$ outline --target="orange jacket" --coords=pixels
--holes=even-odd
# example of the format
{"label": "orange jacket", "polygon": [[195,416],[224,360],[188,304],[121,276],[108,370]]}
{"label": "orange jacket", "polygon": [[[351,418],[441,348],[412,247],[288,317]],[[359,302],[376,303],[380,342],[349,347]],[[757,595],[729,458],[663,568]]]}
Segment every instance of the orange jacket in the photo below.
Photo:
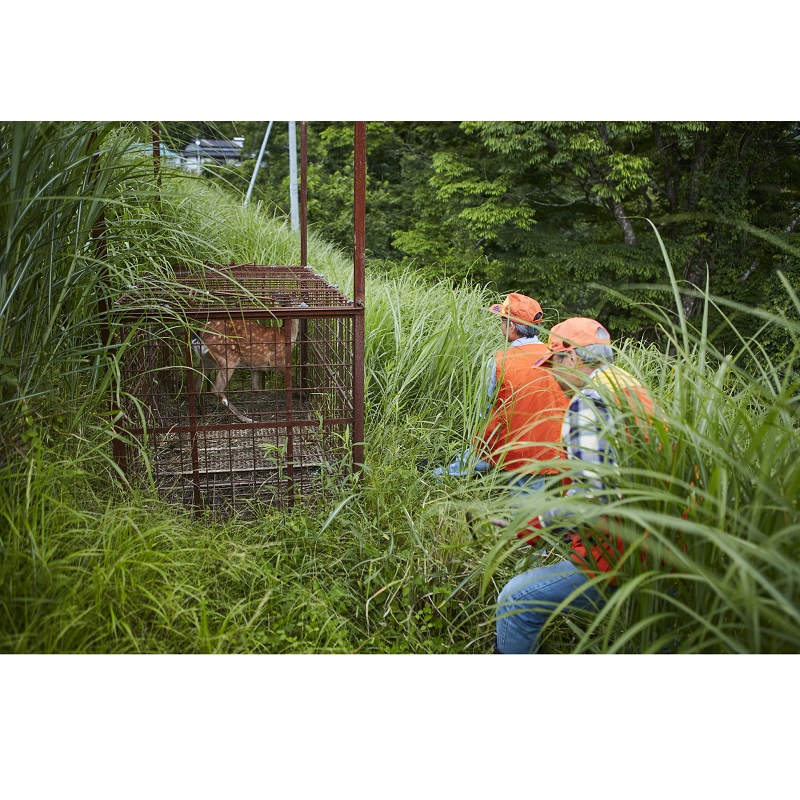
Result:
{"label": "orange jacket", "polygon": [[561,427],[569,400],[553,378],[548,369],[534,366],[548,351],[547,344],[529,344],[500,350],[495,356],[498,381],[497,395],[478,445],[484,459],[506,470],[522,470],[535,473],[552,474],[558,471],[552,468],[538,469],[535,462],[565,457],[561,443]]}

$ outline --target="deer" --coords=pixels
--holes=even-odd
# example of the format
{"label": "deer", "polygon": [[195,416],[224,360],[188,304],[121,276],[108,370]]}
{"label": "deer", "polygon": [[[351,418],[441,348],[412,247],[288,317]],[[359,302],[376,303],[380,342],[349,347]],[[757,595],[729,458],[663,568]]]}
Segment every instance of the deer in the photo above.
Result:
{"label": "deer", "polygon": [[[254,320],[228,318],[208,320],[202,331],[193,334],[191,341],[193,348],[200,358],[201,368],[195,379],[195,393],[199,395],[202,382],[212,370],[216,370],[212,391],[226,409],[244,423],[253,423],[252,419],[238,410],[226,396],[225,390],[235,370],[241,368],[251,369],[251,384],[254,391],[258,389],[262,370],[273,369],[283,372],[288,387],[291,367],[291,349],[296,341],[299,333],[299,318],[284,319],[280,327],[267,327]],[[308,307],[304,301],[301,307]]]}

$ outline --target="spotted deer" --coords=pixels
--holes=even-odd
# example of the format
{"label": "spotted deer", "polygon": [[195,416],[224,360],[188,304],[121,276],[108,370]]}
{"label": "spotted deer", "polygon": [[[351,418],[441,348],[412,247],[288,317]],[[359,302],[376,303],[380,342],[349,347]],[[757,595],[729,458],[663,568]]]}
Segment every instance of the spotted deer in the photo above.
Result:
{"label": "spotted deer", "polygon": [[229,318],[209,320],[201,331],[192,335],[192,346],[201,359],[201,369],[195,380],[195,392],[199,394],[202,383],[212,370],[216,370],[212,391],[226,409],[244,423],[253,423],[252,419],[239,411],[226,396],[225,390],[235,370],[240,367],[251,370],[252,389],[256,391],[259,387],[261,372],[267,369],[280,370],[284,375],[288,386],[291,367],[291,350],[287,350],[287,336],[292,347],[299,334],[299,319],[284,319],[280,327],[267,327],[256,321]]}

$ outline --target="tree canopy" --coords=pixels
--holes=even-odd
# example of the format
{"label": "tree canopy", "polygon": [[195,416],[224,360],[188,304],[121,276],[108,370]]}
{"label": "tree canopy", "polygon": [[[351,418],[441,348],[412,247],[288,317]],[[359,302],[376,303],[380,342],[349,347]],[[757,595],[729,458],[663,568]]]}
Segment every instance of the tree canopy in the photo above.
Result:
{"label": "tree canopy", "polygon": [[[800,285],[797,233],[800,218],[800,123],[775,121],[559,122],[403,122],[368,122],[367,250],[371,265],[414,270],[434,279],[445,275],[490,285],[499,292],[518,290],[536,296],[551,312],[551,319],[578,314],[600,316],[617,333],[649,334],[648,321],[637,311],[636,300],[657,300],[657,285],[666,283],[663,259],[648,219],[657,227],[677,271],[690,284],[702,287],[737,302],[776,310],[785,294],[776,273],[782,269],[794,286]],[[310,227],[348,250],[352,245],[352,123],[310,121],[308,141],[308,217]],[[287,125],[275,124],[253,196],[288,211]],[[258,152],[265,123],[215,123],[216,129],[247,136],[247,150]],[[251,161],[237,175],[225,177],[243,191],[253,172]],[[689,297],[685,309],[689,317],[698,312]],[[627,299],[621,302],[613,291],[626,287]],[[775,242],[795,249],[778,251]]]}

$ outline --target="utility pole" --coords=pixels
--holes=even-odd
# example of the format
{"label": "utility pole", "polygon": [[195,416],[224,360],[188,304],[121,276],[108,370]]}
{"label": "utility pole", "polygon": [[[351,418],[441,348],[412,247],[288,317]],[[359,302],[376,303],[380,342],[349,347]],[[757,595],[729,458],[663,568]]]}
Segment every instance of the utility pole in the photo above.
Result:
{"label": "utility pole", "polygon": [[256,179],[268,140],[273,123],[274,122],[270,121],[267,128],[260,150],[254,170],[243,205],[246,207],[250,199],[256,180]]}

